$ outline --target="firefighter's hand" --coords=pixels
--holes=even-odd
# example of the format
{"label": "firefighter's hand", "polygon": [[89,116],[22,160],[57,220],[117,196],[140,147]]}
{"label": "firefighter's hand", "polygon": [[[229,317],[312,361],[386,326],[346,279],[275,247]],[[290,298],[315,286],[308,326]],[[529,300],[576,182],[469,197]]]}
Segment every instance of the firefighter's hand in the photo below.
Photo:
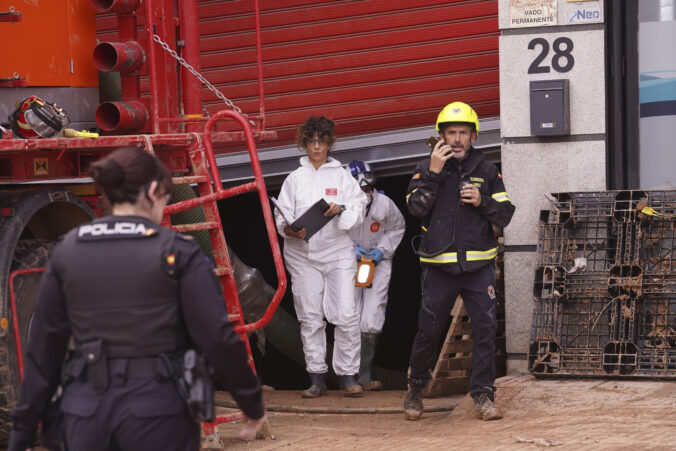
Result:
{"label": "firefighter's hand", "polygon": [[451,146],[445,144],[443,138],[435,145],[430,157],[430,163],[429,168],[430,172],[441,173],[442,170],[447,160],[451,158],[453,154]]}
{"label": "firefighter's hand", "polygon": [[329,202],[329,208],[324,212],[324,216],[328,217],[336,215],[342,213],[343,209],[338,205],[333,202]]}
{"label": "firefighter's hand", "polygon": [[251,440],[255,438],[256,434],[262,427],[267,420],[267,415],[265,415],[259,419],[253,420],[243,415],[244,423],[244,427],[240,431],[238,435],[241,439],[246,440]]}
{"label": "firefighter's hand", "polygon": [[478,188],[472,184],[468,184],[470,183],[464,185],[461,191],[460,190],[461,201],[466,204],[470,204],[477,207],[481,204],[481,196],[480,192]]}
{"label": "firefighter's hand", "polygon": [[285,226],[284,231],[284,233],[288,236],[300,239],[304,239],[306,235],[306,231],[305,228],[303,228],[297,231],[295,231],[289,226]]}

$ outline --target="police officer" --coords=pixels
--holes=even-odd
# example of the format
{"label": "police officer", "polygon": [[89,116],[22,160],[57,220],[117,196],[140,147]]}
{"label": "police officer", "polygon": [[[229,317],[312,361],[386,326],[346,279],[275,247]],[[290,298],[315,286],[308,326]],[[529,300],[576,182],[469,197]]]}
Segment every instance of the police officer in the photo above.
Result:
{"label": "police officer", "polygon": [[369,163],[355,160],[349,164],[350,171],[368,198],[363,225],[358,228],[350,230],[349,234],[354,243],[356,258],[359,262],[363,256],[376,264],[371,287],[355,287],[355,297],[360,315],[361,345],[359,381],[364,390],[382,390],[382,383],[374,378],[374,359],[377,342],[384,325],[389,286],[392,267],[392,257],[405,232],[405,222],[404,217],[392,200],[383,193],[377,191],[375,187],[376,177]]}
{"label": "police officer", "polygon": [[506,192],[501,175],[496,166],[486,161],[482,153],[472,147],[479,130],[478,116],[470,106],[461,102],[454,102],[446,106],[438,116],[436,125],[440,138],[429,157],[417,165],[407,190],[407,206],[410,213],[421,220],[422,231],[417,251],[422,265],[421,285],[422,297],[418,321],[418,329],[412,349],[408,381],[409,387],[404,404],[406,419],[417,420],[422,414],[422,392],[431,378],[431,371],[437,359],[437,342],[457,297],[460,293],[470,317],[474,341],[470,394],[474,400],[476,417],[485,420],[494,420],[502,417],[494,402],[496,313],[495,275],[493,262],[497,254],[497,240],[491,225],[507,227],[515,210]]}
{"label": "police officer", "polygon": [[13,425],[9,449],[25,451],[33,444],[38,425],[45,417],[45,411],[61,380],[63,362],[71,333],[76,348],[66,366],[61,403],[65,444],[68,450],[198,450],[200,437],[199,424],[188,414],[188,405],[179,393],[175,380],[183,351],[193,348],[204,354],[213,367],[218,380],[233,395],[247,420],[246,432],[254,433],[265,420],[260,383],[248,364],[245,347],[228,320],[220,287],[210,262],[195,242],[171,230],[158,226],[172,191],[172,179],[166,167],[151,155],[133,148],[126,148],[115,152],[95,163],[92,170],[94,181],[112,208],[112,214],[76,228],[63,237],[56,247],[44,273],[28,341],[20,400],[12,411]]}

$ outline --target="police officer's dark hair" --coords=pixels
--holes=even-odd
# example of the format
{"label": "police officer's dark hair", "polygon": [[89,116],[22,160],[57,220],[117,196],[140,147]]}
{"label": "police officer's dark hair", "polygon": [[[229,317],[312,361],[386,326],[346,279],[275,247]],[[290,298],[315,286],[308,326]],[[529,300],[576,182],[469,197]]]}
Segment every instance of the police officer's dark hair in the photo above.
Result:
{"label": "police officer's dark hair", "polygon": [[335,123],[330,119],[324,116],[311,116],[302,124],[298,127],[296,135],[296,141],[298,148],[302,150],[306,149],[307,143],[317,134],[318,138],[328,143],[330,148],[336,140],[335,127]]}
{"label": "police officer's dark hair", "polygon": [[173,188],[171,174],[163,163],[152,155],[136,148],[123,148],[112,153],[92,164],[91,169],[94,182],[111,204],[128,202],[135,203],[142,192],[147,196],[147,191],[151,182],[158,181],[159,194],[171,193]]}

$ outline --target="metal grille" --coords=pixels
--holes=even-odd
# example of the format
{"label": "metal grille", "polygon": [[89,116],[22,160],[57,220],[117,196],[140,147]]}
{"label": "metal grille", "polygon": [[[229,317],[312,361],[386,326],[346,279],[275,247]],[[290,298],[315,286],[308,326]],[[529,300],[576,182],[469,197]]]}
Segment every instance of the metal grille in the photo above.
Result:
{"label": "metal grille", "polygon": [[535,301],[529,352],[529,367],[532,373],[578,376],[619,376],[676,378],[676,191],[611,191],[607,192],[563,193],[552,194],[552,210],[542,213],[533,293]]}

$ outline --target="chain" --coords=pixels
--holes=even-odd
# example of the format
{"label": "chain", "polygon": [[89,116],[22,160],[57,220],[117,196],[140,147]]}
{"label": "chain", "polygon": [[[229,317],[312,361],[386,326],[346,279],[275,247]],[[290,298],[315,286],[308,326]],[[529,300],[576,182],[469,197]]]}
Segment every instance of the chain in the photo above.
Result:
{"label": "chain", "polygon": [[246,117],[251,125],[255,125],[253,121],[249,119],[247,114],[245,113],[214,86],[201,74],[198,72],[172,49],[170,48],[168,44],[161,40],[161,39],[157,34],[153,34],[153,40],[156,42],[179,63],[191,73],[203,84],[228,106],[243,116]]}

